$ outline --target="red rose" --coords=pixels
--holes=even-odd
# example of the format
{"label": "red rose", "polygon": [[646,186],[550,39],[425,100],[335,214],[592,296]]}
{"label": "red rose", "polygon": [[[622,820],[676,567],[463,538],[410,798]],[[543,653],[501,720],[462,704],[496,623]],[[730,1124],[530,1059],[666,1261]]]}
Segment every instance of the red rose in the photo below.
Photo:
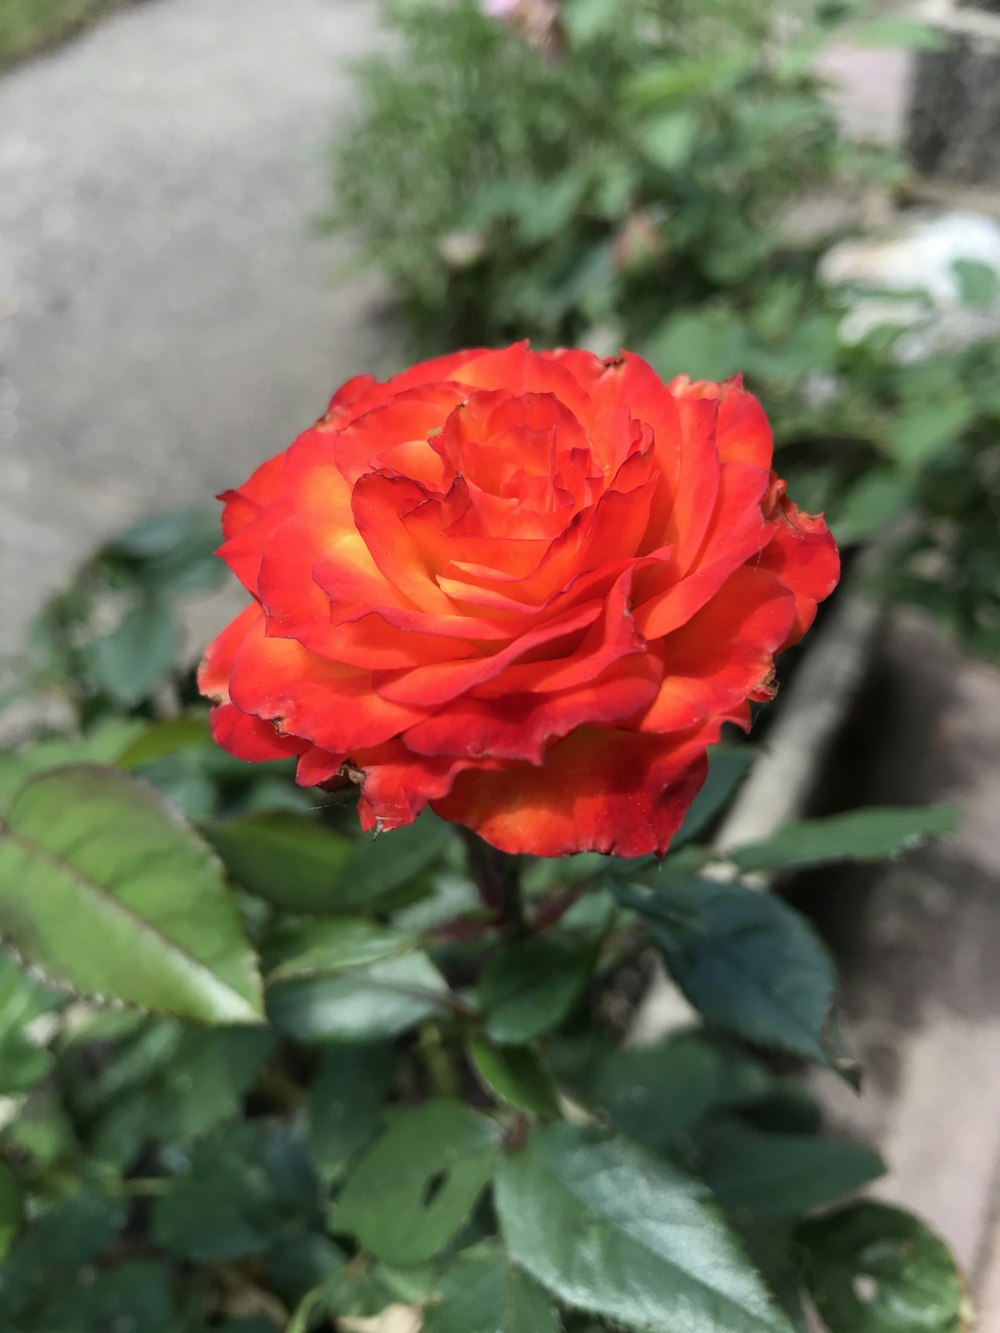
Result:
{"label": "red rose", "polygon": [[584,351],[531,352],[524,343],[501,351],[468,351],[426,362],[383,383],[361,376],[341,387],[321,420],[224,500],[222,557],[255,599],[211,645],[199,675],[219,744],[248,761],[298,754],[298,781],[304,785],[356,782],[362,826],[389,830],[410,822],[427,805],[506,851],[551,855],[590,850],[633,856],[665,850],[705,776],[707,750],[726,721],[749,724],[749,701],[770,697],[774,655],[800,638],[839,576],[836,548],[823,520],[799,512],[771,470],[772,438],[763,410],[739,383],[663,382],[634,354],[604,361]]}

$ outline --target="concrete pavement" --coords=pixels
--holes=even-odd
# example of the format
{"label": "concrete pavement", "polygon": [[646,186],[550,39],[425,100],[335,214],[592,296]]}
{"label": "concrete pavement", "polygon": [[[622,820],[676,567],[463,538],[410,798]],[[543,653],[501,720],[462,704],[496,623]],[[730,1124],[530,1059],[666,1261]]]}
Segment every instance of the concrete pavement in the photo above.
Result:
{"label": "concrete pavement", "polygon": [[149,0],[100,23],[77,41],[5,74],[0,88],[0,655],[20,644],[29,615],[98,539],[147,512],[208,497],[284,445],[319,413],[337,382],[385,358],[386,337],[370,318],[378,287],[338,275],[345,248],[315,235],[314,222],[329,202],[324,145],[352,113],[348,63],[377,43],[377,5],[362,0]]}

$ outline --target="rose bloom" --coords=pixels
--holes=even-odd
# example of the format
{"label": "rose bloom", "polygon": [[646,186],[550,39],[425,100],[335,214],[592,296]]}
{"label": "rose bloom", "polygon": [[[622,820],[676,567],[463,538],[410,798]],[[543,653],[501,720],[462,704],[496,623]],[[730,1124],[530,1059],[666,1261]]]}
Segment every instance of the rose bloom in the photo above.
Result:
{"label": "rose bloom", "polygon": [[212,644],[199,672],[217,742],[247,761],[298,755],[297,779],[302,785],[357,783],[362,827],[379,830],[408,825],[426,805],[505,851],[551,855],[590,850],[629,856],[664,852],[706,775],[706,751],[727,721],[748,728],[751,703],[773,695],[773,656],[799,639],[838,579],[837,549],[822,519],[799,512],[771,469],[772,437],[762,408],[740,383],[664,382],[635,354],[604,360],[582,350],[535,352],[522,343],[500,351],[467,351],[425,362],[381,384],[368,376],[352,379],[335,394],[324,417],[224,499],[222,557],[254,599]]}

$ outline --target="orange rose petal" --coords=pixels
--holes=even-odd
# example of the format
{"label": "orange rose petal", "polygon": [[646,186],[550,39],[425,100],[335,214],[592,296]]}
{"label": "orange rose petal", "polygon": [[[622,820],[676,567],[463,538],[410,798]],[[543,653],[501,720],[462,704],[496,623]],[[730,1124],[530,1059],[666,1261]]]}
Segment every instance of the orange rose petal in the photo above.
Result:
{"label": "orange rose petal", "polygon": [[600,616],[570,652],[546,653],[529,661],[512,663],[500,674],[481,682],[475,692],[481,697],[496,697],[509,692],[532,692],[565,690],[588,684],[609,667],[623,658],[645,649],[645,640],[637,631],[631,614],[630,599],[634,568],[629,566],[614,582],[606,595]]}
{"label": "orange rose petal", "polygon": [[248,634],[234,659],[229,693],[236,706],[273,722],[283,733],[302,738],[328,750],[343,751],[379,744],[426,715],[426,710],[385,700],[373,690],[371,673],[318,657],[293,640]]}
{"label": "orange rose petal", "polygon": [[325,510],[342,514],[349,510],[352,485],[343,475],[338,467],[331,436],[323,433],[317,428],[312,428],[299,436],[288,449],[282,479],[282,496],[289,512]]}
{"label": "orange rose petal", "polygon": [[405,513],[426,504],[440,511],[442,502],[418,483],[406,478],[373,473],[360,478],[354,488],[352,499],[352,511],[357,528],[364,539],[375,563],[388,581],[413,605],[423,610],[448,615],[454,610],[449,600],[441,593],[434,580],[435,571],[404,521]]}
{"label": "orange rose petal", "polygon": [[340,778],[340,771],[346,759],[346,755],[336,753],[314,746],[310,746],[300,755],[296,769],[295,781],[298,785],[307,787],[316,786],[339,786],[341,782],[349,780]]}
{"label": "orange rose petal", "polygon": [[357,420],[370,411],[382,407],[394,396],[422,386],[434,386],[452,380],[453,374],[465,360],[480,355],[480,352],[463,352],[418,363],[406,371],[380,383],[371,376],[358,376],[348,381],[332,396],[326,415],[317,422],[317,428],[329,433],[337,431]]}
{"label": "orange rose petal", "polygon": [[471,660],[418,666],[408,672],[375,672],[374,677],[375,688],[387,699],[433,707],[443,704],[497,676],[507,666],[531,653],[542,650],[556,651],[553,645],[585,629],[602,615],[603,606],[598,600],[575,608],[524,634],[501,650]]}
{"label": "orange rose petal", "polygon": [[652,655],[636,655],[622,660],[592,682],[569,691],[545,694],[506,694],[497,698],[485,699],[468,697],[454,701],[446,710],[408,729],[403,739],[408,748],[421,754],[465,756],[469,758],[520,759],[539,764],[551,742],[585,723],[623,723],[635,717],[653,702],[662,676],[662,665]]}
{"label": "orange rose petal", "polygon": [[720,405],[718,424],[717,445],[722,463],[740,461],[753,466],[770,469],[773,455],[773,433],[761,404],[754,396],[743,389],[741,380],[726,383]]}
{"label": "orange rose petal", "polygon": [[[591,430],[604,444],[602,455],[608,471],[613,471],[623,457],[621,428],[629,419],[649,424],[658,447],[664,451],[664,462],[669,451],[677,454],[678,437],[676,408],[666,386],[650,365],[634,353],[622,352],[620,356],[602,359],[580,349],[559,349],[543,355],[570,372],[586,393],[590,405],[587,420]],[[674,475],[667,466],[668,475]]]}
{"label": "orange rose petal", "polygon": [[[375,565],[361,535],[351,526],[345,527],[342,514],[326,510],[299,512],[274,529],[258,575],[259,595],[268,614],[268,635],[296,639],[318,655],[355,666],[393,668],[455,656],[471,656],[477,651],[469,644],[449,647],[436,642],[438,635],[452,636],[471,632],[468,620],[441,624],[441,619],[413,612],[412,606]],[[413,635],[402,645],[398,635],[385,636],[373,622],[373,617],[392,625],[394,611],[405,628],[432,632]],[[365,621],[361,630],[348,629],[349,622]]]}
{"label": "orange rose petal", "polygon": [[807,515],[785,498],[778,519],[774,522],[772,539],[759,556],[759,566],[775,573],[792,589],[796,598],[796,618],[783,647],[796,643],[808,629],[815,618],[818,603],[828,597],[838,582],[840,571],[840,560],[835,542],[822,517]]}
{"label": "orange rose petal", "polygon": [[[680,629],[665,638],[658,647],[664,659],[664,680],[657,698],[640,724],[641,730],[658,733],[686,729],[707,718],[725,714],[755,692],[772,671],[774,657],[787,635],[795,615],[795,596],[771,573],[749,565],[735,571],[715,596]],[[727,646],[724,655],[717,652],[720,642]]]}
{"label": "orange rose petal", "polygon": [[711,524],[719,495],[721,467],[715,445],[715,433],[718,415],[718,404],[709,400],[681,400],[677,402],[681,433],[680,469],[665,533],[653,535],[658,544],[668,540],[675,547],[677,566],[685,574],[692,567]]}
{"label": "orange rose petal", "polygon": [[773,435],[765,413],[758,400],[743,388],[742,376],[736,376],[722,383],[690,380],[687,376],[678,376],[668,386],[669,392],[677,398],[706,399],[717,401],[719,405],[716,444],[721,462],[739,461],[770,470],[773,452]]}
{"label": "orange rose petal", "polygon": [[211,732],[214,740],[236,758],[251,762],[261,762],[298,755],[308,748],[308,743],[294,737],[279,735],[271,724],[257,716],[249,715],[232,704],[221,704],[211,709],[209,716]]}
{"label": "orange rose petal", "polygon": [[755,466],[735,461],[723,464],[720,471],[719,490],[714,511],[703,542],[694,563],[697,568],[709,567],[721,560],[731,561],[734,565],[755,556],[769,540],[768,525],[760,506],[768,487],[770,474]]}
{"label": "orange rose petal", "polygon": [[481,390],[473,393],[451,413],[440,432],[433,440],[433,450],[447,459],[454,473],[462,475],[481,489],[494,495],[503,495],[512,475],[521,468],[527,476],[545,477],[551,493],[557,449],[581,449],[589,454],[588,439],[580,423],[552,392],[515,395],[507,391]]}
{"label": "orange rose petal", "polygon": [[293,506],[286,497],[280,497],[275,502],[261,510],[256,517],[237,531],[216,550],[215,554],[224,561],[251,595],[257,597],[261,564],[271,533],[293,514]]}
{"label": "orange rose petal", "polygon": [[482,645],[443,635],[423,634],[399,629],[391,624],[379,613],[371,612],[353,621],[344,621],[337,625],[322,624],[300,629],[298,641],[321,657],[373,671],[395,671],[447,661],[461,661],[482,656]]}
{"label": "orange rose petal", "polygon": [[301,784],[357,784],[363,827],[391,829],[411,821],[428,802],[507,851],[553,854],[590,849],[629,855],[665,850],[705,772],[705,751],[726,721],[749,727],[751,702],[771,696],[774,653],[799,637],[838,578],[837,551],[822,519],[799,513],[770,472],[773,444],[766,416],[740,383],[664,382],[630,352],[604,361],[583,351],[534,352],[524,342],[499,350],[477,349],[427,361],[383,383],[359,376],[337,391],[325,416],[236,491],[225,493],[223,557],[257,600],[211,645],[199,675],[201,689],[217,702],[212,729],[225,747],[250,760],[298,753]]}
{"label": "orange rose petal", "polygon": [[448,796],[432,800],[431,805],[440,816],[469,826],[494,847],[509,852],[553,857],[586,850],[629,857],[664,853],[707,773],[706,746],[718,738],[717,724],[677,738],[651,737],[628,731],[581,727],[553,747],[539,768],[525,763],[506,765],[493,773],[470,768],[457,776]]}
{"label": "orange rose petal", "polygon": [[768,487],[770,476],[757,467],[740,462],[730,462],[721,467],[715,509],[708,525],[702,545],[687,573],[672,552],[670,564],[642,575],[638,580],[635,616],[637,626],[648,639],[654,640],[678,628],[712,597],[736,568],[749,559],[758,560],[760,550],[772,539],[772,525],[763,514],[761,504]]}
{"label": "orange rose petal", "polygon": [[650,570],[641,571],[638,577],[633,617],[637,628],[649,642],[654,642],[683,625],[709,601],[739,564],[737,560],[723,559],[680,580],[672,563]]}
{"label": "orange rose petal", "polygon": [[418,387],[403,393],[396,393],[385,403],[368,411],[340,429],[329,443],[339,471],[352,486],[362,476],[385,467],[393,454],[398,461],[410,458],[410,468],[401,474],[436,489],[447,488],[454,474],[442,466],[440,455],[426,444],[430,435],[441,429],[442,422],[464,399],[464,391],[460,385],[445,383]]}
{"label": "orange rose petal", "polygon": [[[330,598],[313,579],[314,564],[329,550],[338,550],[345,565],[353,556],[356,562],[352,575],[360,585],[360,596],[371,595],[374,590],[388,600],[396,597],[394,590],[388,587],[377,569],[366,570],[363,561],[367,551],[354,529],[344,524],[342,515],[333,510],[307,510],[294,513],[272,528],[260,565],[257,582],[258,594],[268,617],[268,632],[276,636],[297,635],[302,629],[331,622]],[[356,546],[360,546],[362,554],[357,553]]]}
{"label": "orange rose petal", "polygon": [[575,418],[587,428],[592,410],[591,402],[573,375],[555,360],[529,349],[526,341],[500,350],[483,352],[468,358],[450,375],[457,383],[484,390],[501,390],[508,394],[520,396],[538,393],[553,393]]}
{"label": "orange rose petal", "polygon": [[[529,609],[546,604],[576,580],[598,570],[612,570],[626,554],[633,560],[641,537],[647,526],[650,506],[655,488],[655,480],[650,480],[627,492],[608,491],[589,509],[579,512],[561,534],[552,540],[531,572],[523,577],[503,580],[502,597],[510,599],[507,605],[521,605]],[[484,579],[483,571],[465,570],[456,562],[450,567],[453,572],[467,572],[471,580],[477,572]]]}
{"label": "orange rose petal", "polygon": [[363,395],[377,385],[375,377],[369,374],[361,374],[353,377],[344,383],[331,397],[326,413],[327,417],[333,417],[339,415],[347,416],[353,405],[362,399]]}
{"label": "orange rose petal", "polygon": [[281,479],[286,455],[282,453],[262,464],[240,488],[223,492],[218,498],[225,502],[221,521],[224,539],[229,540],[256,518],[262,509],[279,497],[281,490]]}
{"label": "orange rose petal", "polygon": [[487,759],[476,761],[460,756],[422,756],[408,750],[401,741],[391,741],[377,749],[351,758],[350,770],[360,787],[358,813],[363,830],[388,831],[411,823],[434,798],[447,795],[457,775],[473,764],[480,769],[496,762]]}
{"label": "orange rose petal", "polygon": [[209,646],[198,669],[198,687],[203,694],[218,704],[230,702],[229,683],[234,658],[249,632],[260,632],[264,620],[263,613],[257,602],[252,602],[237,615]]}

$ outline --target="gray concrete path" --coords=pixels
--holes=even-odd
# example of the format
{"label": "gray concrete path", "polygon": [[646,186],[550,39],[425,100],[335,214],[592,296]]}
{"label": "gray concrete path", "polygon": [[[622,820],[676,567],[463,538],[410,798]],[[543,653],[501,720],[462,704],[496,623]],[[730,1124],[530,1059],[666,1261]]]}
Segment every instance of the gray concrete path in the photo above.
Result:
{"label": "gray concrete path", "polygon": [[344,249],[314,236],[313,222],[328,203],[324,145],[352,113],[348,62],[376,45],[377,5],[362,0],[148,0],[101,23],[77,41],[0,78],[0,654],[19,646],[28,616],[98,538],[151,510],[208,497],[278,449],[321,411],[335,383],[385,357],[384,339],[370,318],[376,288],[338,275]]}
{"label": "gray concrete path", "polygon": [[843,868],[808,887],[808,904],[827,919],[839,962],[848,1031],[866,1073],[865,1093],[858,1099],[828,1075],[817,1080],[836,1124],[865,1140],[878,1143],[890,1166],[878,1194],[918,1211],[948,1239],[967,1275],[983,1333],[1000,1331],[1000,973],[995,963],[1000,931],[1000,840],[996,834],[1000,809],[1000,670],[964,658],[943,632],[912,613],[896,612],[884,633],[870,675],[870,698],[845,741],[845,777],[853,802],[914,805],[943,799],[957,804],[962,816],[956,834],[879,868]]}

